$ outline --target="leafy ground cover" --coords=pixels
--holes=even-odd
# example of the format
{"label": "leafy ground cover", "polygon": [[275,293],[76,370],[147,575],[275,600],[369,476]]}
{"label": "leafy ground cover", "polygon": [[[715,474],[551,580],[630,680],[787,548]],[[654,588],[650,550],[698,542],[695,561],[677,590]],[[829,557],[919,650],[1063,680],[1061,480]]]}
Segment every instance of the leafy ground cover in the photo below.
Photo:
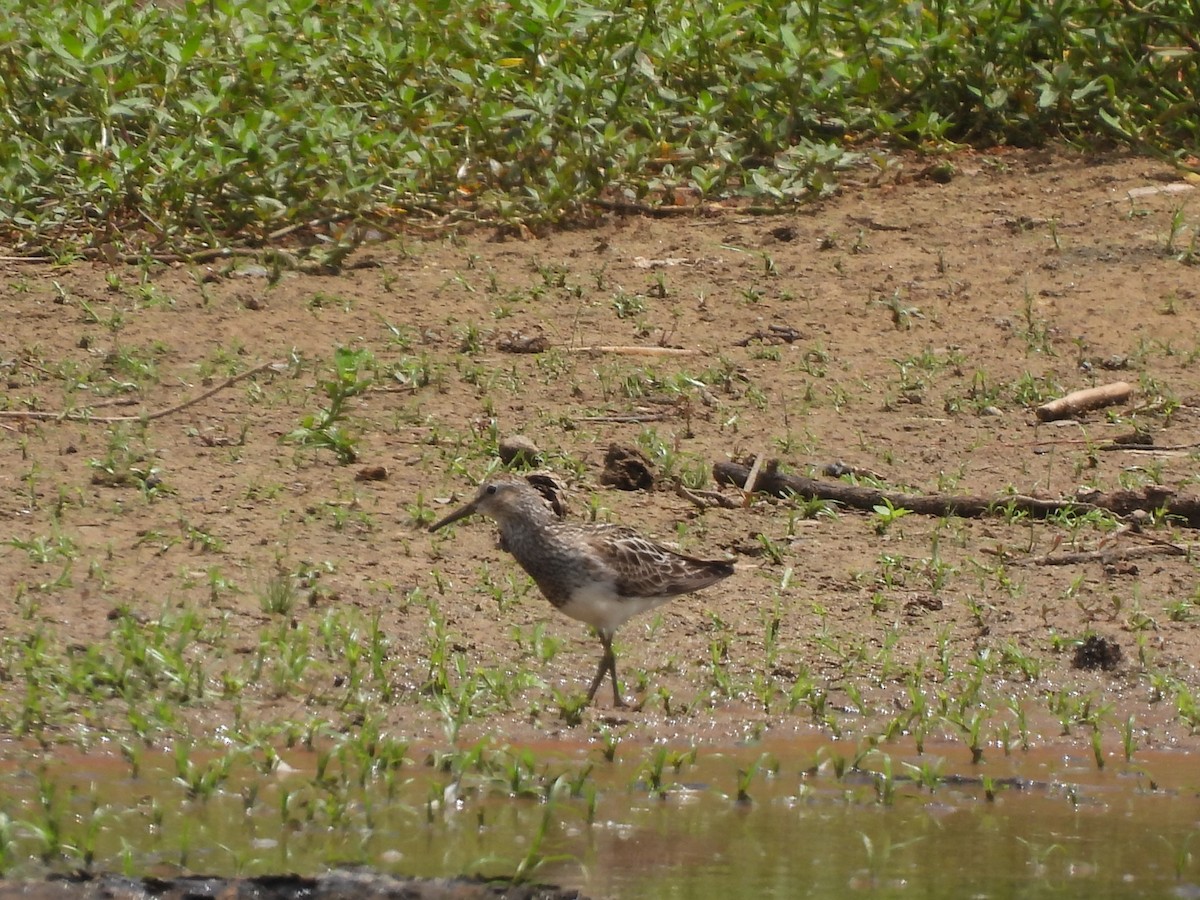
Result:
{"label": "leafy ground cover", "polygon": [[517,225],[594,215],[590,200],[676,204],[731,196],[760,207],[823,196],[835,187],[838,172],[861,158],[885,154],[878,141],[937,151],[952,143],[1037,145],[1056,138],[1127,144],[1184,159],[1196,149],[1198,61],[1194,6],[1189,2],[1017,3],[819,3],[759,4],[493,2],[323,4],[307,0],[27,4],[0,3],[0,202],[6,241],[25,252],[112,254],[193,251],[332,228],[345,238],[351,222],[423,226],[449,215]]}

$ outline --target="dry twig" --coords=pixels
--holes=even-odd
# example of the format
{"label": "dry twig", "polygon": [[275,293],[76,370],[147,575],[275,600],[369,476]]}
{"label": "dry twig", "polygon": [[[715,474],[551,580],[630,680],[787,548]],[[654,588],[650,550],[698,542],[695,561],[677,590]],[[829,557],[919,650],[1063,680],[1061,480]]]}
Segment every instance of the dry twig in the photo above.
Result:
{"label": "dry twig", "polygon": [[692,503],[702,510],[717,506],[729,509],[739,508],[741,504],[737,500],[715,491],[698,491],[690,489],[683,485],[681,481],[676,480],[674,485],[676,494]]}
{"label": "dry twig", "polygon": [[1186,556],[1191,551],[1187,548],[1163,542],[1155,544],[1121,548],[1102,549],[1059,554],[1052,554],[1020,560],[1009,561],[1018,565],[1057,566],[1076,565],[1090,562],[1113,563],[1128,559],[1145,558],[1163,555]]}
{"label": "dry twig", "polygon": [[663,356],[689,356],[698,355],[701,351],[693,349],[647,346],[620,346],[601,345],[597,346],[591,346],[568,348],[569,352],[584,353],[588,352],[627,355]]}
{"label": "dry twig", "polygon": [[136,415],[118,416],[92,416],[85,411],[69,410],[56,412],[38,411],[20,411],[12,410],[0,411],[0,417],[25,419],[79,421],[104,424],[137,421],[148,421],[166,417],[188,408],[241,381],[276,365],[283,365],[283,363],[267,362],[227,379],[199,395],[168,408]]}

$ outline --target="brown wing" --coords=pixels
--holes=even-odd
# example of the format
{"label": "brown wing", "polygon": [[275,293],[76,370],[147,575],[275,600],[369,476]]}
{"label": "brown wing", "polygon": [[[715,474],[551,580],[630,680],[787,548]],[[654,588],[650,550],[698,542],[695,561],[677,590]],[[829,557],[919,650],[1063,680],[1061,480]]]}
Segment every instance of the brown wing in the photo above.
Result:
{"label": "brown wing", "polygon": [[589,543],[596,552],[597,561],[601,560],[613,577],[618,591],[626,596],[667,597],[693,592],[709,586],[733,574],[734,566],[732,562],[721,560],[703,560],[667,549],[622,526],[591,526],[585,533]]}

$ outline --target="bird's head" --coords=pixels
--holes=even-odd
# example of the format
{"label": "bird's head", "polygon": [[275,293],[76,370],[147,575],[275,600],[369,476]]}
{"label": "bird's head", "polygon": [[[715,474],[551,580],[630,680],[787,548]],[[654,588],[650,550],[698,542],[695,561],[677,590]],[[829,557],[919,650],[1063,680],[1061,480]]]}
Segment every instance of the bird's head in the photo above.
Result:
{"label": "bird's head", "polygon": [[476,513],[490,517],[502,525],[511,519],[523,516],[533,518],[549,514],[549,508],[534,488],[524,481],[498,480],[485,481],[481,484],[474,498],[468,503],[444,517],[429,528],[431,532]]}

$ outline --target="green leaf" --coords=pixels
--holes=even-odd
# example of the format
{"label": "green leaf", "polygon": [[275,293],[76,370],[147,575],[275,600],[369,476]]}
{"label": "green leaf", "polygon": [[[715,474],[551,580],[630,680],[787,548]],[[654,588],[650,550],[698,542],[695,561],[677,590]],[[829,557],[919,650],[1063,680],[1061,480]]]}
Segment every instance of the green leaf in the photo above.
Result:
{"label": "green leaf", "polygon": [[800,57],[804,49],[802,44],[795,34],[794,30],[787,23],[780,26],[780,36],[789,54],[794,58]]}
{"label": "green leaf", "polygon": [[84,56],[84,45],[81,39],[73,32],[64,30],[57,35],[61,48],[65,50],[71,57],[77,60],[82,60]]}

